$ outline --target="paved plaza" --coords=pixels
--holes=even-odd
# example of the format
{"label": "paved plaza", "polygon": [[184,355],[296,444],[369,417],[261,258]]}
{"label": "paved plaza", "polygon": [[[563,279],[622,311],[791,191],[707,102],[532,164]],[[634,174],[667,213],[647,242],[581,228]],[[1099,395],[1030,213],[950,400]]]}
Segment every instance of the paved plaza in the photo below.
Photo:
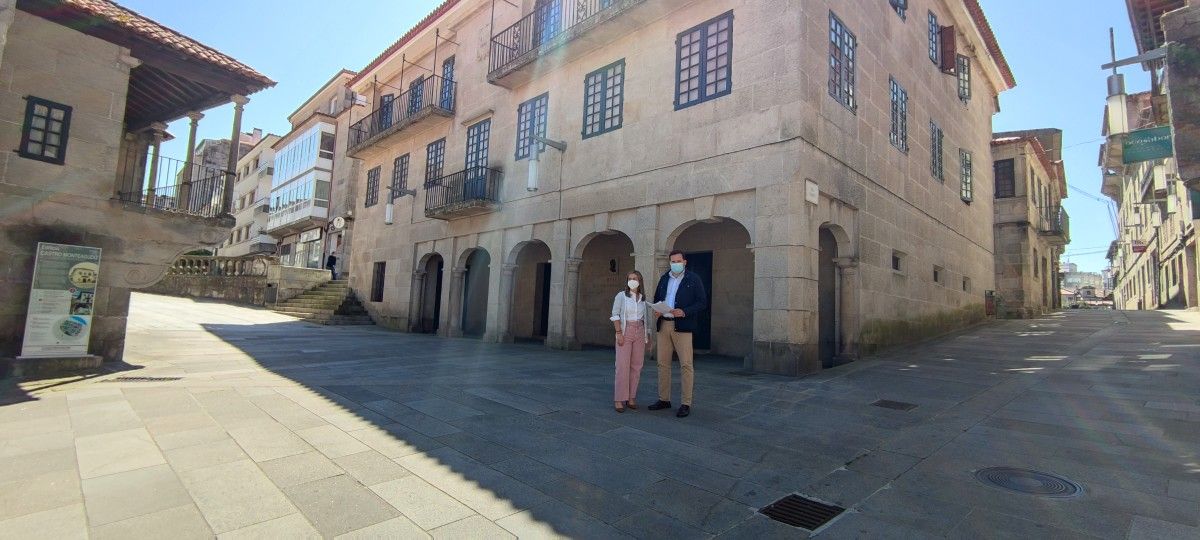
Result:
{"label": "paved plaza", "polygon": [[[800,379],[745,373],[739,360],[699,359],[694,412],[686,419],[644,409],[654,401],[654,364],[644,369],[638,411],[611,411],[612,351],[560,352],[533,345],[505,345],[396,333],[372,327],[319,327],[264,310],[135,293],[130,313],[126,371],[76,381],[43,381],[7,387],[0,408],[0,538],[546,538],[801,538],[810,533],[767,519],[756,510],[794,492],[849,509],[814,535],[819,538],[1198,538],[1200,514],[1200,313],[1072,311],[1036,320],[995,322],[950,337]],[[1082,494],[1066,498],[1034,496],[980,483],[974,472],[1001,465],[1057,474],[1082,487]],[[916,405],[907,411],[871,405],[881,399]]]}

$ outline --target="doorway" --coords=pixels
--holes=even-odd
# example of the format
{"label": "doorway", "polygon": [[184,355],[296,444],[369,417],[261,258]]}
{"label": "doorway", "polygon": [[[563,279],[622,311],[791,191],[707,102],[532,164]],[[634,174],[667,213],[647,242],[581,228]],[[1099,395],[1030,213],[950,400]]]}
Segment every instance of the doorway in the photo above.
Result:
{"label": "doorway", "polygon": [[823,227],[819,230],[818,281],[818,355],[823,368],[833,367],[838,348],[838,341],[836,320],[837,316],[837,293],[836,280],[838,279],[835,259],[837,248],[836,238],[828,228]]}
{"label": "doorway", "polygon": [[693,335],[693,349],[700,351],[710,351],[712,347],[712,335],[711,330],[712,316],[712,301],[714,297],[713,284],[713,251],[685,253],[685,258],[687,262],[687,271],[695,273],[702,281],[707,295],[706,302],[708,307],[697,316],[697,325]]}

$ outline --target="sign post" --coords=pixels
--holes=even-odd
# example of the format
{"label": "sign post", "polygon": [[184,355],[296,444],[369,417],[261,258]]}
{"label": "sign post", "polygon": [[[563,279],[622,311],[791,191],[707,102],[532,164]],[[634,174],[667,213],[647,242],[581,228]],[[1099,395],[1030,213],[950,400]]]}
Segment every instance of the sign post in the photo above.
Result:
{"label": "sign post", "polygon": [[88,344],[92,326],[95,295],[99,277],[101,248],[39,242],[37,250],[22,347],[22,357],[36,358],[88,356]]}

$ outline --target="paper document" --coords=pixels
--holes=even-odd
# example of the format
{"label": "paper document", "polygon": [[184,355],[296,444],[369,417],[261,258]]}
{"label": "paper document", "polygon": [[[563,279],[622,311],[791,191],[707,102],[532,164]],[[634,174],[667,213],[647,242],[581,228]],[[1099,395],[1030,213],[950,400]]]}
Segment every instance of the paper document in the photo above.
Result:
{"label": "paper document", "polygon": [[673,309],[665,302],[658,302],[650,305],[651,308],[656,312],[667,318],[672,318],[674,317],[670,314]]}

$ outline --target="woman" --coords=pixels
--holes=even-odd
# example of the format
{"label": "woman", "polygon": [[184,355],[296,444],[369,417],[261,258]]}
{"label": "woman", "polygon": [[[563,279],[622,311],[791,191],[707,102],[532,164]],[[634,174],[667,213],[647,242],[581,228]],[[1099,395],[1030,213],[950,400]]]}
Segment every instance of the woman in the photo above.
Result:
{"label": "woman", "polygon": [[627,276],[627,288],[615,296],[610,319],[613,323],[616,336],[616,369],[614,393],[614,409],[619,413],[623,413],[626,408],[637,409],[636,394],[647,345],[651,343],[650,336],[649,315],[650,309],[645,297],[642,273],[632,270]]}

